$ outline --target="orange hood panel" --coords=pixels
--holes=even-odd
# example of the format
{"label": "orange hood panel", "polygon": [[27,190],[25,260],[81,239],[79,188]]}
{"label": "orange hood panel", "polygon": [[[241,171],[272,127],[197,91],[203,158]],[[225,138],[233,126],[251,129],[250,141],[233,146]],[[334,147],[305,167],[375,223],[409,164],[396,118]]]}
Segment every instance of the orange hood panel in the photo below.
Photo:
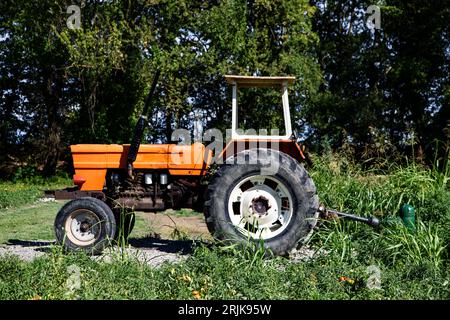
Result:
{"label": "orange hood panel", "polygon": [[[136,160],[133,165],[135,169],[163,170],[167,169],[171,175],[204,175],[212,158],[212,152],[206,149],[204,145],[200,143],[195,143],[191,145],[159,144],[152,145],[148,144],[141,144]],[[70,146],[76,175],[87,180],[81,185],[81,190],[102,190],[106,174],[107,169],[124,169],[126,168],[129,145],[109,144],[79,144]]]}

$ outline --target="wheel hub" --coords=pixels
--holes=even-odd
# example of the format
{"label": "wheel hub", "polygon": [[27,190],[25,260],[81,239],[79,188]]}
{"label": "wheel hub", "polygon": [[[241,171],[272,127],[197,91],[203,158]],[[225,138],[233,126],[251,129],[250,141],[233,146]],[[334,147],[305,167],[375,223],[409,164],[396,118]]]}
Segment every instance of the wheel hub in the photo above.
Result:
{"label": "wheel hub", "polygon": [[232,190],[228,200],[228,209],[230,220],[238,229],[242,233],[247,236],[257,239],[270,239],[281,233],[289,223],[291,219],[293,210],[291,194],[283,183],[275,177],[255,175],[242,179]]}
{"label": "wheel hub", "polygon": [[251,204],[252,210],[253,212],[258,214],[261,216],[267,214],[267,211],[270,207],[268,199],[262,196],[261,196],[258,198],[253,199]]}
{"label": "wheel hub", "polygon": [[67,219],[65,223],[65,227],[67,236],[73,243],[80,246],[84,246],[89,245],[95,242],[98,237],[100,233],[100,220],[93,212],[89,210],[80,209],[71,213],[71,214]]}
{"label": "wheel hub", "polygon": [[80,226],[80,231],[83,233],[87,232],[90,228],[90,225],[88,221],[85,221],[81,223]]}
{"label": "wheel hub", "polygon": [[278,218],[279,212],[279,208],[281,204],[273,190],[268,187],[263,185],[259,185],[244,192],[243,194],[244,198],[241,204],[241,210],[243,214],[243,218],[250,224],[259,228],[269,228]]}

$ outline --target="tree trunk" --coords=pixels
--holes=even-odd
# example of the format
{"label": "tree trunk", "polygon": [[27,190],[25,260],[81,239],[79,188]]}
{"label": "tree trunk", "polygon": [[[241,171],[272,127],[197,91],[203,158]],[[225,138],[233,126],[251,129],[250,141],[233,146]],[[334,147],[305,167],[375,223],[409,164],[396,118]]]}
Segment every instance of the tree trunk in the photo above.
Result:
{"label": "tree trunk", "polygon": [[60,155],[61,129],[61,122],[62,120],[59,114],[60,112],[62,82],[61,76],[58,75],[54,67],[53,67],[47,80],[47,86],[44,97],[45,97],[47,122],[47,133],[44,138],[45,144],[44,159],[43,176],[48,177],[55,175],[58,161]]}
{"label": "tree trunk", "polygon": [[56,172],[57,165],[60,154],[60,131],[59,127],[57,123],[53,123],[50,129],[46,145],[46,152],[44,161],[43,174],[46,177],[55,176]]}

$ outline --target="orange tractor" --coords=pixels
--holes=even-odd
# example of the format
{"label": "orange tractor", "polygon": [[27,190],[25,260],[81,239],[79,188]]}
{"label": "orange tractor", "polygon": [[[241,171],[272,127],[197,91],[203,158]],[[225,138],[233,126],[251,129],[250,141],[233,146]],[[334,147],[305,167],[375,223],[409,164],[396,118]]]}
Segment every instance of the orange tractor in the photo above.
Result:
{"label": "orange tractor", "polygon": [[[198,142],[191,145],[169,144],[140,144],[147,122],[146,114],[158,79],[158,72],[154,80],[142,114],[137,123],[131,145],[105,144],[84,144],[71,146],[75,173],[73,177],[74,187],[52,191],[54,199],[72,199],[59,210],[54,224],[57,241],[68,250],[82,250],[96,255],[121,234],[128,236],[134,226],[134,211],[162,211],[169,208],[192,208],[204,212],[206,224],[212,235],[217,239],[234,243],[263,241],[265,247],[278,255],[286,255],[300,242],[307,238],[316,224],[319,212],[319,204],[314,183],[301,163],[305,158],[296,137],[292,132],[287,89],[295,77],[268,77],[224,76],[232,88],[232,120],[231,139],[220,153]],[[276,87],[280,89],[284,124],[283,135],[255,135],[243,134],[239,129],[237,96],[240,87]],[[209,184],[204,183],[204,176],[210,173],[213,177]]]}

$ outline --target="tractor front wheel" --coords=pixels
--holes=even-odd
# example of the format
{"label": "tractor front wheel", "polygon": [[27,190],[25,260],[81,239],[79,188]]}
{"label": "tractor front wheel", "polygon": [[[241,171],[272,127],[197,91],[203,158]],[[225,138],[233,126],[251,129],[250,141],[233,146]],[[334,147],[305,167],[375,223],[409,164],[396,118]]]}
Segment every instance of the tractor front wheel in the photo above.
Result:
{"label": "tractor front wheel", "polygon": [[75,251],[80,250],[90,254],[100,254],[107,245],[114,239],[116,230],[116,221],[113,212],[104,202],[98,199],[90,197],[84,197],[69,201],[61,208],[56,217],[54,225],[57,243],[62,245],[68,251]]}
{"label": "tractor front wheel", "polygon": [[288,155],[274,150],[260,149],[251,149],[239,153],[232,159],[222,166],[207,189],[204,213],[208,229],[216,239],[233,243],[264,242],[264,247],[277,255],[287,255],[301,241],[309,237],[317,220],[318,199],[315,186],[304,167]]}

